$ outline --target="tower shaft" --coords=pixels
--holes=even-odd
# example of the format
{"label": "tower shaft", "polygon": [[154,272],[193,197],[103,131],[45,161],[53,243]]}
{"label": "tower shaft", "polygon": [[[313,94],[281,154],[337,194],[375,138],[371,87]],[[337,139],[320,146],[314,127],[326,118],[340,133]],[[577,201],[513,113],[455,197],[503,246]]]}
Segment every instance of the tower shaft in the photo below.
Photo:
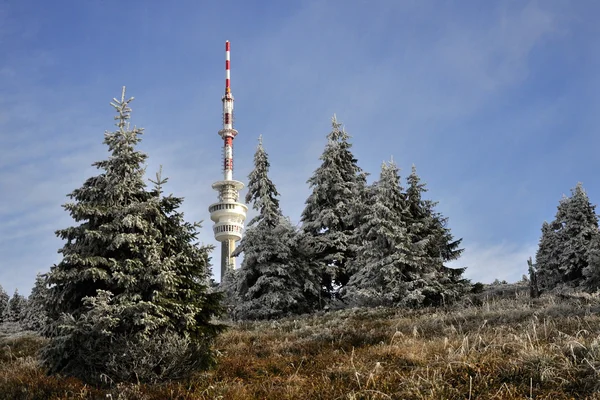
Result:
{"label": "tower shaft", "polygon": [[218,132],[223,140],[223,180],[214,183],[212,187],[219,192],[218,199],[220,200],[209,207],[211,219],[214,223],[213,228],[215,239],[221,243],[221,280],[228,269],[235,269],[235,259],[232,255],[237,241],[241,240],[243,231],[243,225],[246,218],[247,208],[243,203],[239,202],[239,191],[244,187],[243,183],[233,179],[233,140],[238,133],[233,127],[234,98],[231,92],[230,65],[230,43],[226,40],[225,47],[226,54],[225,67],[226,71],[225,84],[225,93],[222,98],[223,108],[223,114],[222,129]]}

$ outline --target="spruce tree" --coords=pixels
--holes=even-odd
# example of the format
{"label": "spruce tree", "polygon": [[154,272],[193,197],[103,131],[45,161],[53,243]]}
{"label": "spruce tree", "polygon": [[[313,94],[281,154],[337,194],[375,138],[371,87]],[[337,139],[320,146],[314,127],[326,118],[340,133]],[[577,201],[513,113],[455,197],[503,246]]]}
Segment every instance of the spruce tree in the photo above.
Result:
{"label": "spruce tree", "polygon": [[25,329],[39,332],[43,332],[49,322],[45,307],[48,298],[49,290],[46,283],[45,275],[37,274],[35,283],[31,293],[28,298],[24,311],[24,318],[23,316],[22,324]]}
{"label": "spruce tree", "polygon": [[563,198],[558,205],[555,220],[549,224],[544,224],[536,261],[540,282],[544,288],[551,289],[559,285],[578,286],[583,284],[587,276],[592,277],[594,266],[589,267],[589,261],[594,259],[594,255],[596,240],[598,233],[598,217],[595,212],[595,207],[590,201],[580,182],[576,187],[571,190],[571,196]]}
{"label": "spruce tree", "polygon": [[2,286],[0,284],[0,322],[4,322],[4,313],[8,305],[8,303],[10,299],[10,297]]}
{"label": "spruce tree", "polygon": [[426,253],[428,257],[441,260],[445,262],[457,260],[465,250],[459,247],[463,239],[455,240],[448,226],[448,218],[435,211],[438,202],[427,200],[423,198],[423,193],[427,192],[426,184],[422,183],[416,171],[415,165],[413,165],[411,173],[407,178],[407,185],[406,196],[408,209],[410,230],[414,238],[417,242],[426,243]]}
{"label": "spruce tree", "polygon": [[559,256],[562,246],[558,229],[559,224],[554,221],[550,223],[544,221],[541,230],[541,235],[536,254],[536,258],[535,271],[537,275],[539,289],[551,289],[558,285],[562,280],[559,264]]}
{"label": "spruce tree", "polygon": [[103,172],[90,178],[68,196],[75,201],[63,205],[78,225],[56,231],[57,236],[66,241],[60,252],[63,259],[48,272],[49,293],[46,308],[51,321],[47,334],[51,339],[43,352],[44,362],[50,372],[72,375],[94,384],[104,380],[150,382],[183,377],[197,369],[204,368],[212,362],[209,344],[221,327],[210,323],[210,318],[219,313],[218,294],[208,292],[209,263],[209,247],[199,247],[193,243],[198,225],[183,222],[183,215],[177,211],[183,199],[161,195],[163,180],[158,176],[154,190],[147,190],[144,180],[146,154],[135,149],[143,129],[129,126],[131,98],[126,100],[124,87],[121,100],[113,99],[112,105],[116,110],[117,131],[105,133],[104,141],[111,153],[108,159],[92,164]]}
{"label": "spruce tree", "polygon": [[252,203],[253,209],[257,210],[258,214],[249,222],[249,226],[257,224],[263,221],[272,226],[278,223],[282,216],[278,198],[280,194],[271,180],[268,175],[270,165],[267,154],[262,143],[262,134],[259,138],[259,143],[256,151],[254,155],[254,167],[248,176],[248,190],[245,199],[247,204]]}
{"label": "spruce tree", "polygon": [[583,274],[585,279],[583,285],[585,289],[591,292],[596,292],[600,290],[600,234],[594,234],[589,244],[589,248],[587,256],[587,266],[583,270]]}
{"label": "spruce tree", "polygon": [[413,280],[413,290],[414,301],[419,304],[430,305],[442,304],[457,298],[465,292],[469,284],[462,276],[466,268],[451,268],[444,266],[447,262],[458,259],[464,250],[460,246],[462,239],[455,240],[448,226],[448,218],[434,210],[438,203],[424,198],[423,194],[427,191],[426,185],[422,182],[416,171],[416,167],[413,164],[411,173],[407,178],[407,187],[406,194],[408,234],[413,245],[414,257],[418,265],[418,269]]}
{"label": "spruce tree", "polygon": [[559,259],[561,269],[564,281],[577,283],[583,281],[583,272],[588,265],[588,260],[591,241],[598,233],[598,217],[595,212],[595,205],[592,205],[581,183],[579,183],[575,188],[571,190],[572,194],[568,202],[565,203],[566,209],[564,212],[565,218],[561,232],[563,240],[561,255]]}
{"label": "spruce tree", "polygon": [[403,302],[410,288],[410,281],[414,280],[417,266],[406,220],[406,203],[399,180],[399,169],[394,163],[382,164],[380,178],[368,188],[368,198],[358,231],[359,241],[355,258],[350,262],[351,268],[354,272],[347,285],[342,291],[344,298],[352,304],[361,305],[396,305]]}
{"label": "spruce tree", "polygon": [[6,307],[3,313],[3,320],[6,322],[20,322],[23,318],[26,307],[27,301],[25,297],[20,294],[19,293],[17,288],[13,295],[8,302]]}
{"label": "spruce tree", "polygon": [[353,242],[358,222],[360,205],[364,198],[366,183],[366,175],[359,166],[351,151],[350,137],[333,116],[332,129],[327,138],[327,144],[320,158],[322,162],[308,182],[312,191],[305,203],[305,208],[301,216],[302,228],[307,240],[312,240],[312,246],[315,250],[314,261],[319,264],[322,276],[322,285],[328,295],[333,295],[338,288],[347,284],[351,274],[347,263],[355,257]]}
{"label": "spruce tree", "polygon": [[225,287],[231,286],[230,281],[235,280],[235,291],[234,298],[238,299],[233,311],[235,318],[244,319],[270,319],[292,314],[297,314],[311,311],[315,307],[320,291],[320,284],[317,273],[304,265],[299,254],[296,229],[288,219],[284,217],[280,208],[277,189],[268,175],[270,164],[261,139],[254,157],[254,170],[250,173],[246,202],[258,211],[258,215],[251,220],[245,234],[235,254],[244,253],[244,260],[238,272],[226,276]]}

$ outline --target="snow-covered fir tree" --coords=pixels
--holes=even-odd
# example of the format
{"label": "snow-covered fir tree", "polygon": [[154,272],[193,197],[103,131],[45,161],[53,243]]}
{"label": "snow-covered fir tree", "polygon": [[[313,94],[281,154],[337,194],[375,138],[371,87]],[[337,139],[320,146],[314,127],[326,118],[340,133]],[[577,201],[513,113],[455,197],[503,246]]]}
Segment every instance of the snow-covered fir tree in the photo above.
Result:
{"label": "snow-covered fir tree", "polygon": [[13,295],[8,302],[6,307],[3,313],[3,321],[8,322],[19,322],[23,319],[26,306],[27,302],[26,298],[18,292],[18,289],[16,289]]}
{"label": "snow-covered fir tree", "polygon": [[4,288],[0,285],[0,322],[4,322],[4,313],[8,305],[8,304],[10,297]]}
{"label": "snow-covered fir tree", "polygon": [[583,285],[585,289],[591,292],[596,292],[600,290],[600,234],[595,234],[590,241],[587,256],[587,266],[583,270],[584,279]]}
{"label": "snow-covered fir tree", "polygon": [[444,266],[445,262],[457,259],[463,250],[459,248],[461,240],[455,240],[447,226],[447,219],[434,210],[435,202],[423,199],[423,193],[427,190],[417,174],[414,166],[410,175],[407,179],[408,187],[405,193],[401,187],[398,167],[393,161],[387,164],[383,163],[379,181],[373,183],[368,191],[369,197],[365,203],[357,236],[361,240],[356,252],[357,256],[351,263],[352,269],[356,271],[345,290],[346,298],[354,303],[365,304],[383,304],[394,305],[401,304],[413,306],[444,304],[459,297],[470,288],[469,281],[462,277],[465,268],[454,269]]}
{"label": "snow-covered fir tree", "polygon": [[549,289],[555,287],[558,283],[562,281],[562,278],[559,266],[559,254],[561,250],[561,241],[558,227],[560,224],[555,221],[549,223],[545,221],[542,225],[540,238],[536,255],[536,262],[533,268],[538,280],[538,287],[541,289]]}
{"label": "snow-covered fir tree", "polygon": [[283,216],[278,199],[279,194],[274,184],[268,176],[269,166],[268,156],[260,140],[254,159],[254,168],[249,177],[248,191],[245,199],[259,214],[250,221],[243,239],[235,254],[244,253],[244,259],[239,270],[225,277],[225,287],[229,287],[228,291],[232,291],[232,282],[235,282],[233,297],[235,301],[233,312],[234,318],[247,319],[266,319],[313,311],[320,295],[320,278],[318,271],[307,267],[299,250],[297,229]]}
{"label": "snow-covered fir tree", "polygon": [[347,286],[341,290],[345,298],[350,304],[363,305],[396,305],[403,302],[409,290],[409,283],[416,271],[417,265],[408,231],[405,199],[400,184],[399,169],[394,163],[382,164],[379,180],[373,183],[368,189],[367,201],[360,219],[361,224],[357,230],[357,237],[361,239],[357,246],[356,257],[350,261],[350,269],[355,272],[350,278]]}
{"label": "snow-covered fir tree", "polygon": [[423,193],[427,192],[426,184],[422,183],[416,171],[416,167],[413,164],[411,173],[407,178],[407,183],[406,198],[408,209],[410,231],[416,241],[426,243],[425,247],[427,256],[433,258],[440,259],[444,262],[456,260],[460,257],[464,250],[460,246],[462,239],[455,240],[448,226],[448,218],[435,211],[438,202],[431,201],[423,198]]}
{"label": "snow-covered fir tree", "polygon": [[571,190],[571,196],[562,198],[558,206],[555,220],[549,224],[544,224],[536,261],[536,265],[540,285],[546,289],[551,289],[559,285],[577,286],[582,285],[587,275],[591,278],[594,274],[595,266],[588,267],[588,260],[594,260],[594,245],[598,242],[595,237],[599,235],[598,228],[598,217],[595,212],[595,205],[592,205],[581,183]]}
{"label": "snow-covered fir tree", "polygon": [[322,273],[322,284],[327,294],[332,295],[338,287],[346,285],[351,275],[347,263],[355,257],[353,242],[358,224],[360,204],[364,199],[367,174],[362,171],[352,153],[348,135],[334,116],[332,120],[332,129],[327,138],[327,144],[320,158],[322,162],[308,181],[312,192],[307,199],[301,218],[302,228],[308,240],[312,240],[312,246],[315,250],[313,261],[319,263]]}
{"label": "snow-covered fir tree", "polygon": [[598,236],[598,217],[595,212],[595,205],[592,205],[587,194],[583,188],[582,184],[578,183],[576,187],[571,190],[572,194],[568,202],[566,202],[565,219],[561,230],[561,234],[563,241],[561,256],[559,260],[563,275],[563,279],[568,282],[575,282],[582,281],[584,277],[583,274],[588,265],[589,254],[591,245],[595,242],[593,237]]}
{"label": "snow-covered fir tree", "polygon": [[46,310],[46,303],[48,300],[49,289],[46,283],[45,275],[37,274],[35,283],[31,293],[29,296],[24,310],[22,324],[25,329],[41,332],[48,326],[48,316]]}
{"label": "snow-covered fir tree", "polygon": [[418,266],[417,277],[413,279],[411,295],[416,304],[435,305],[446,303],[461,296],[469,287],[469,281],[461,277],[466,268],[450,268],[444,265],[450,261],[457,260],[464,251],[460,246],[462,239],[455,240],[448,226],[448,219],[434,209],[438,203],[424,198],[423,194],[427,191],[426,185],[422,182],[416,171],[416,167],[413,164],[411,173],[407,178],[406,201],[408,234],[413,245],[413,256]]}
{"label": "snow-covered fir tree", "polygon": [[47,332],[50,340],[43,352],[44,363],[50,372],[71,375],[92,383],[99,383],[104,375],[114,381],[143,381],[150,382],[183,377],[197,369],[206,368],[212,361],[210,343],[221,327],[212,323],[211,318],[220,312],[219,294],[208,291],[209,266],[208,247],[199,247],[193,243],[198,225],[183,222],[183,215],[177,211],[183,199],[161,195],[163,180],[159,177],[153,190],[147,190],[144,180],[146,154],[135,149],[143,129],[129,126],[131,98],[126,100],[124,87],[121,98],[110,104],[116,109],[117,131],[105,133],[104,142],[109,148],[110,158],[92,164],[102,171],[99,175],[89,178],[69,195],[73,201],[63,205],[78,225],[56,231],[57,235],[66,242],[60,251],[63,259],[48,272],[49,293],[46,310],[52,321]]}

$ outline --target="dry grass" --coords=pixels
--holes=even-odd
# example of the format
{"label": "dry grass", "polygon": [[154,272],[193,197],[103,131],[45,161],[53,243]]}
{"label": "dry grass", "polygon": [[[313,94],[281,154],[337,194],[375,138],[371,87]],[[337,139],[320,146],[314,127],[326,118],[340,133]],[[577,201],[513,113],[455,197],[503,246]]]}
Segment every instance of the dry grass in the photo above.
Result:
{"label": "dry grass", "polygon": [[234,324],[218,341],[219,363],[214,370],[196,375],[191,381],[158,386],[119,386],[102,390],[88,387],[77,380],[45,376],[35,361],[35,351],[42,343],[41,339],[30,336],[0,339],[0,398],[15,399],[269,399],[600,399],[596,391],[600,389],[600,300],[596,297],[581,299],[561,299],[549,296],[531,301],[522,290],[507,285],[505,289],[485,293],[471,303],[447,309],[406,310],[394,309],[356,309],[272,322]]}

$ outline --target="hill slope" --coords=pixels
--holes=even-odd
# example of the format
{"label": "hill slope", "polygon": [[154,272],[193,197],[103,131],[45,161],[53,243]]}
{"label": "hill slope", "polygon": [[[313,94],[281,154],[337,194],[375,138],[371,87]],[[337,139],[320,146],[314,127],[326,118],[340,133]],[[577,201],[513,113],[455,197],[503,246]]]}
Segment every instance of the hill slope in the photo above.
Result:
{"label": "hill slope", "polygon": [[43,340],[34,336],[8,337],[2,339],[0,355],[0,397],[11,399],[216,399],[493,399],[585,399],[600,399],[594,392],[600,388],[600,300],[597,296],[569,297],[546,296],[532,301],[523,286],[508,285],[496,287],[462,304],[446,309],[405,310],[401,309],[354,309],[270,322],[232,324],[231,328],[218,338],[219,362],[214,370],[195,376],[191,382],[170,384],[165,386],[121,385],[104,390],[90,388],[73,379],[48,377],[38,368],[33,355]]}

